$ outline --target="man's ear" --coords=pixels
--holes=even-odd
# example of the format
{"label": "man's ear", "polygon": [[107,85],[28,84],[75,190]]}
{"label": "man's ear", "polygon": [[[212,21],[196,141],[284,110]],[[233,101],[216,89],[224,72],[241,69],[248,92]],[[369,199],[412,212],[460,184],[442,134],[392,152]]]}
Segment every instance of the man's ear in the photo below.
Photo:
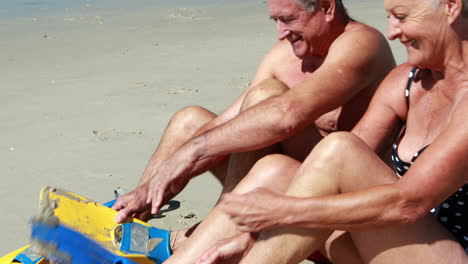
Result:
{"label": "man's ear", "polygon": [[443,4],[444,5],[444,9],[448,19],[449,24],[453,24],[461,15],[463,7],[463,0],[445,0]]}
{"label": "man's ear", "polygon": [[324,16],[325,16],[326,22],[330,22],[334,19],[335,13],[335,9],[336,5],[335,4],[335,0],[320,0],[320,11],[323,12]]}

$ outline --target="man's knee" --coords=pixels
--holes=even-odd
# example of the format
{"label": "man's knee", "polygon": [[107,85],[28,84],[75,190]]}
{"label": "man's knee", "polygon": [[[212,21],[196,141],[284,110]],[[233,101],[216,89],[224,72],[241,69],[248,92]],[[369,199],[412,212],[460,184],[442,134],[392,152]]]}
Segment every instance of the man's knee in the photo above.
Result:
{"label": "man's knee", "polygon": [[198,106],[188,106],[190,107],[185,107],[176,112],[173,117],[171,121],[171,125],[176,125],[185,131],[192,130],[196,130],[211,120],[216,117],[216,115],[202,107]]}
{"label": "man's knee", "polygon": [[281,81],[272,78],[264,80],[255,86],[246,96],[242,104],[241,111],[243,111],[267,99],[278,96],[290,89],[286,84]]}

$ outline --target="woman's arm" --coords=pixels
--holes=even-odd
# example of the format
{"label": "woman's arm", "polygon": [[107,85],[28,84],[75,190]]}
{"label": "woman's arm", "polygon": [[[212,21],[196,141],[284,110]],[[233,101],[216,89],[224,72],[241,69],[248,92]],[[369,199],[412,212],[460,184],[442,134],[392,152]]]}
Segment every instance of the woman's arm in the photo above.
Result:
{"label": "woman's arm", "polygon": [[436,139],[417,159],[402,179],[392,184],[381,185],[355,192],[312,198],[295,198],[289,197],[286,208],[290,208],[292,212],[284,212],[285,215],[295,215],[299,217],[290,218],[288,225],[297,225],[310,228],[326,228],[342,230],[357,230],[381,228],[404,224],[413,223],[428,213],[433,208],[440,204],[468,181],[468,165],[466,161],[468,156],[468,126],[463,117],[468,110],[468,106],[463,110],[457,109],[457,116],[452,118],[448,127]]}
{"label": "woman's arm", "polygon": [[[397,181],[392,170],[385,166],[373,166],[369,164],[355,174],[366,174],[370,177],[386,177],[391,180],[376,181],[380,184],[369,188],[358,189],[366,183],[359,182],[359,178],[353,175],[345,187],[341,186],[341,182],[332,187],[333,192],[322,194],[318,191],[307,198],[300,198],[275,194],[263,189],[258,189],[246,195],[238,195],[230,194],[225,196],[223,202],[223,210],[228,213],[243,231],[257,231],[282,226],[291,226],[307,228],[318,228],[350,231],[383,228],[413,223],[426,214],[452,194],[468,180],[467,176],[468,166],[466,162],[468,155],[468,126],[464,117],[468,107],[460,104],[452,113],[448,126],[418,158],[402,179]],[[380,110],[376,100],[372,104],[376,112],[366,114],[366,119],[359,123],[356,134],[364,136],[364,141],[373,144],[372,148],[377,149],[381,143],[374,138],[385,137],[378,132],[390,131],[391,126],[383,122],[395,119],[402,113],[394,112],[393,116],[390,111],[385,109],[405,108],[397,103],[392,106],[384,105],[385,100],[380,101],[382,105]],[[343,175],[350,173],[346,162],[343,167],[339,168]],[[307,177],[315,177],[312,173],[305,168],[301,168],[303,174]],[[323,175],[311,188],[319,187],[321,179],[325,180],[328,175]],[[386,113],[387,119],[379,119],[374,113]],[[362,130],[367,127],[372,129],[371,121],[377,122],[377,129]],[[393,79],[389,78],[383,83],[383,88]],[[377,160],[369,159],[369,161],[380,162]]]}
{"label": "woman's arm", "polygon": [[405,90],[408,80],[408,75],[412,68],[407,64],[402,64],[387,75],[380,85],[373,97],[364,115],[351,132],[361,138],[373,150],[380,156],[391,146],[401,125],[401,121],[406,119],[408,109],[405,97]]}

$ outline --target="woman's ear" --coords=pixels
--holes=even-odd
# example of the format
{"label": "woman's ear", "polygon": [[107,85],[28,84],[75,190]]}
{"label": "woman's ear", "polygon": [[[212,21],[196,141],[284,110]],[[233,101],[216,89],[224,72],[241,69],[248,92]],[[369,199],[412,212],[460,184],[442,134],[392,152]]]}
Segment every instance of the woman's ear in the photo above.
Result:
{"label": "woman's ear", "polygon": [[445,0],[443,4],[445,9],[445,12],[447,16],[449,24],[453,24],[461,15],[463,7],[463,0]]}
{"label": "woman's ear", "polygon": [[321,0],[319,4],[320,4],[320,11],[323,12],[326,20],[326,22],[332,22],[335,16],[335,9],[336,5],[335,4],[335,0]]}

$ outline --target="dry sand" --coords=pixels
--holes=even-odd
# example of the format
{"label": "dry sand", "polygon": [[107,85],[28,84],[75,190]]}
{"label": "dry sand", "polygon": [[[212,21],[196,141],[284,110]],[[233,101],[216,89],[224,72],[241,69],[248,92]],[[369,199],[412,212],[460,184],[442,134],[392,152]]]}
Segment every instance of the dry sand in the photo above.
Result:
{"label": "dry sand", "polygon": [[[38,5],[36,13],[18,16],[0,17],[0,70],[1,74],[0,151],[1,166],[0,211],[0,256],[29,242],[30,218],[37,212],[38,197],[41,187],[50,185],[66,189],[100,202],[113,200],[113,191],[117,186],[129,190],[135,187],[171,116],[176,110],[189,105],[202,105],[218,114],[246,88],[264,54],[276,41],[275,25],[269,20],[265,1],[219,1],[211,2],[177,1],[168,5],[142,0],[135,4],[125,4],[112,8],[105,8],[91,1],[60,9],[56,12],[46,4]],[[202,219],[213,205],[220,191],[220,184],[207,174],[192,181],[183,193],[175,198],[182,203],[179,209],[166,213],[164,217],[151,222],[155,225],[170,229],[188,226]],[[382,1],[344,1],[352,17],[376,27],[386,33],[386,16]],[[396,43],[391,43],[397,63],[403,63],[406,58],[405,50]]]}

